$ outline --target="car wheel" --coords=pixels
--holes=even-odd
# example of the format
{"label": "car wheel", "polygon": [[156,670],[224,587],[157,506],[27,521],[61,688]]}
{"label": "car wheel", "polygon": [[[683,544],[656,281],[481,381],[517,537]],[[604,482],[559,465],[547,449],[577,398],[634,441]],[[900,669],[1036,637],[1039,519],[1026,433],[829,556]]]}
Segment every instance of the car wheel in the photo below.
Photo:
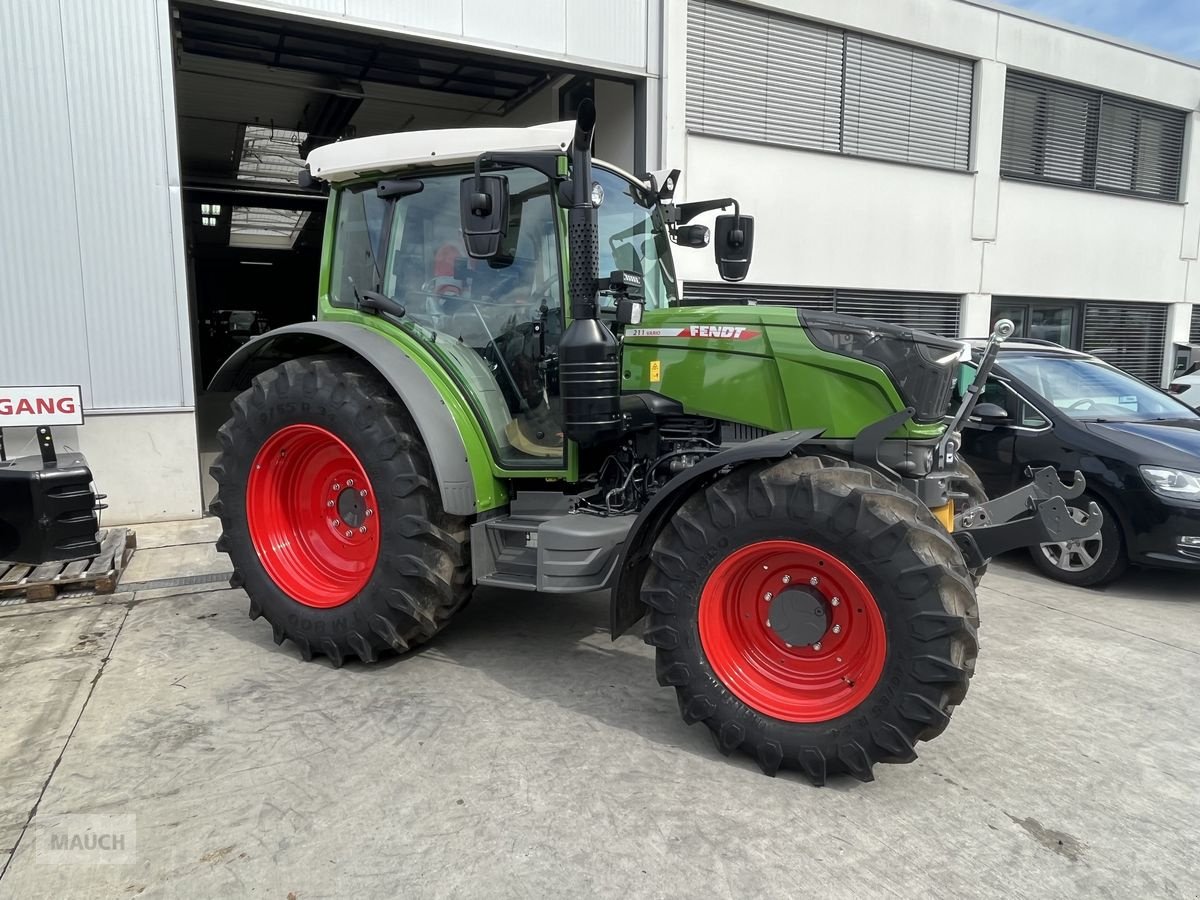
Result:
{"label": "car wheel", "polygon": [[[1106,506],[1097,500],[1104,513],[1104,521],[1100,532],[1096,537],[1085,540],[1049,543],[1030,548],[1033,561],[1042,572],[1058,581],[1076,586],[1095,587],[1111,582],[1123,574],[1128,564],[1124,544],[1115,514]],[[1082,508],[1072,507],[1070,513],[1077,522],[1086,522],[1087,514]],[[1081,502],[1095,499],[1085,495]]]}

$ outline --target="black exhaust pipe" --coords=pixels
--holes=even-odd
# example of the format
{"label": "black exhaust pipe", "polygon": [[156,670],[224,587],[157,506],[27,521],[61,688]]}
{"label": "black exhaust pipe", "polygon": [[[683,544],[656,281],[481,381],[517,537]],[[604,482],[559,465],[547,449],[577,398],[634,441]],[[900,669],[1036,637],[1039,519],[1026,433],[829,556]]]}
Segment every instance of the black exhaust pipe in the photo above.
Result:
{"label": "black exhaust pipe", "polygon": [[571,147],[571,204],[568,210],[569,289],[572,321],[561,338],[559,348],[559,376],[565,436],[586,447],[620,436],[620,373],[619,344],[607,325],[598,319],[599,244],[596,209],[592,202],[592,164],[591,149],[596,121],[595,105],[585,98],[577,113],[576,128]]}

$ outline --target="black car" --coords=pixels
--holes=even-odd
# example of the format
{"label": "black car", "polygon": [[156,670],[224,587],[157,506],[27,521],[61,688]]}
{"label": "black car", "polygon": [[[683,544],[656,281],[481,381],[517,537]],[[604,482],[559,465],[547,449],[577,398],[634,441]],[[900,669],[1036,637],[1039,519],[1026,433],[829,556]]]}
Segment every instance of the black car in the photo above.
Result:
{"label": "black car", "polygon": [[[1043,572],[1061,581],[1082,586],[1098,585],[1117,578],[1130,562],[1146,566],[1200,570],[1200,414],[1170,396],[1095,357],[1049,344],[1016,341],[1004,344],[969,424],[963,430],[962,456],[975,468],[990,496],[1005,494],[1019,485],[1027,467],[1054,466],[1066,482],[1077,469],[1087,478],[1087,493],[1072,502],[1084,508],[1094,499],[1104,513],[1104,525],[1097,539],[1033,547],[1033,560]],[[960,391],[974,378],[974,367],[964,363]],[[975,347],[975,360],[980,359],[981,347]]]}

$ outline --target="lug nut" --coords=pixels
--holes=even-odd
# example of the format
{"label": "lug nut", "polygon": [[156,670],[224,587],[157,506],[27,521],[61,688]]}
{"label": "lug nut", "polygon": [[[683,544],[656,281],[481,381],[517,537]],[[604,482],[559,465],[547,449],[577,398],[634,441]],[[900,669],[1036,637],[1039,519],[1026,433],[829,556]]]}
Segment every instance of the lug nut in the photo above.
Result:
{"label": "lug nut", "polygon": [[819,582],[818,577],[814,575],[810,578],[810,582],[809,582],[811,586],[817,586]]}
{"label": "lug nut", "polygon": [[840,598],[835,596],[830,600],[831,606],[836,607],[840,605]]}
{"label": "lug nut", "polygon": [[841,628],[840,624],[834,624],[832,627],[832,631],[834,634],[838,634],[841,632]]}
{"label": "lug nut", "polygon": [[353,536],[353,531],[349,529],[345,531],[345,535],[348,539],[349,538]]}
{"label": "lug nut", "polygon": [[369,508],[368,507],[365,511],[365,516],[369,517],[373,515],[374,513],[373,509]]}
{"label": "lug nut", "polygon": [[763,599],[768,602],[772,600],[774,596],[773,593],[768,591],[764,595]]}
{"label": "lug nut", "polygon": [[338,483],[336,482],[332,484],[332,491],[336,492],[340,490],[342,486]]}
{"label": "lug nut", "polygon": [[359,527],[359,532],[363,534],[367,533],[367,529],[365,525]]}
{"label": "lug nut", "polygon": [[332,520],[332,524],[335,528],[336,527],[340,525],[340,520],[336,518]]}
{"label": "lug nut", "polygon": [[352,479],[347,479],[346,486],[351,489],[354,485],[354,480]]}
{"label": "lug nut", "polygon": [[365,498],[367,496],[367,492],[364,488],[359,491],[360,498],[361,497]]}
{"label": "lug nut", "polygon": [[791,580],[791,576],[787,574],[782,575],[782,582],[785,584],[789,584]]}
{"label": "lug nut", "polygon": [[335,504],[333,500],[328,500],[326,504],[328,508],[332,508]]}
{"label": "lug nut", "polygon": [[822,645],[820,641],[816,641],[812,646],[813,651],[818,651],[821,649]]}

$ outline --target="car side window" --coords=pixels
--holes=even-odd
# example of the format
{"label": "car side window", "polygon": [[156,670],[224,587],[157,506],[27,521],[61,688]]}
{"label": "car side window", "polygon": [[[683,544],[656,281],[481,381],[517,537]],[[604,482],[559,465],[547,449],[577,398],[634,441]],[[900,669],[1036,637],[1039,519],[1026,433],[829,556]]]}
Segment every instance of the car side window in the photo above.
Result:
{"label": "car side window", "polygon": [[1008,418],[1003,424],[1028,428],[1043,428],[1049,425],[1046,419],[1031,405],[1025,401],[1008,386],[997,380],[990,378],[980,395],[980,402],[995,404],[1007,410]]}

